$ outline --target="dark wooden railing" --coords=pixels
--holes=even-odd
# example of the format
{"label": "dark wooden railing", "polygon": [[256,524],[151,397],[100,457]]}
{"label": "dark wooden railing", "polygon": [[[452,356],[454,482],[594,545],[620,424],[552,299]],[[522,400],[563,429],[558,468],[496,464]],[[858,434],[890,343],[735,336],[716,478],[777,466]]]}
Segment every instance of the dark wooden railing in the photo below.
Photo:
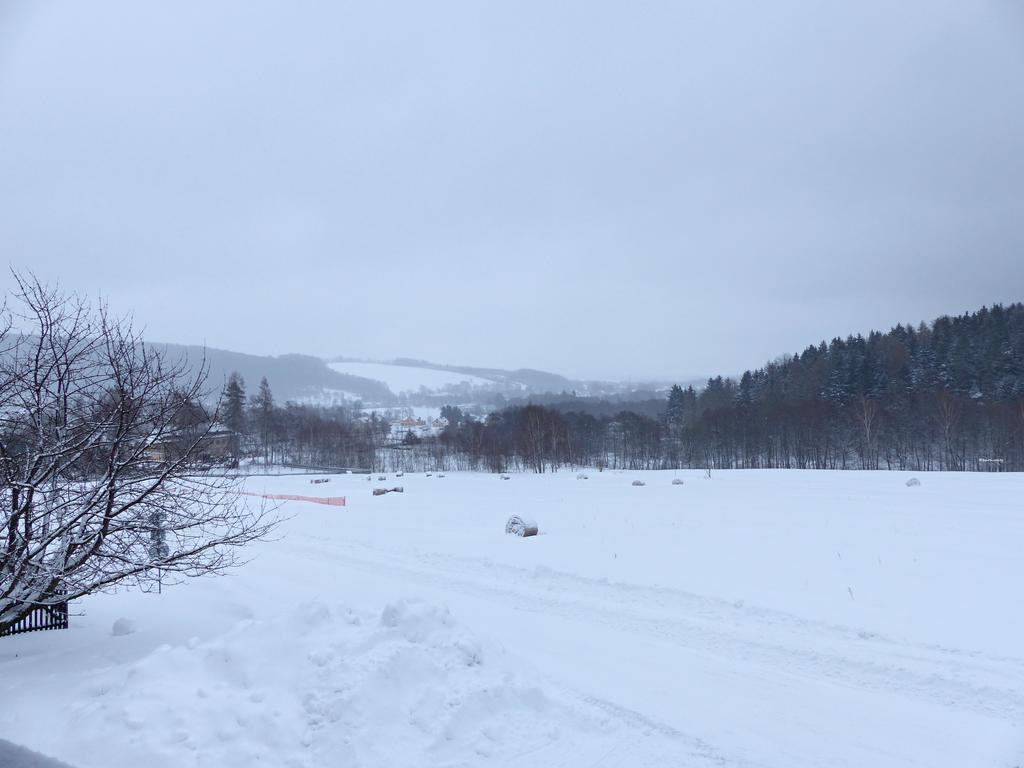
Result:
{"label": "dark wooden railing", "polygon": [[[69,624],[67,600],[59,603],[35,608],[26,616],[4,631],[0,632],[0,636],[11,635],[28,632],[58,629],[67,629]],[[64,591],[57,594],[66,594]]]}

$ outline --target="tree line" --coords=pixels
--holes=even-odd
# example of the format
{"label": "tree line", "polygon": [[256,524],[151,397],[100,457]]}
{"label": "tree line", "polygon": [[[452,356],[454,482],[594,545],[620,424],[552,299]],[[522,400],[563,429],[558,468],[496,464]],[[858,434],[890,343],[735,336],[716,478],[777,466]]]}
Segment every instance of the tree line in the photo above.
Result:
{"label": "tree line", "polygon": [[713,377],[700,389],[674,386],[659,406],[648,399],[635,405],[587,401],[583,398],[547,398],[545,402],[511,406],[477,419],[450,405],[441,410],[449,425],[437,439],[396,441],[386,420],[374,414],[365,419],[344,408],[327,409],[291,404],[277,408],[264,379],[256,395],[247,402],[239,381],[229,382],[225,395],[229,425],[247,435],[248,444],[266,457],[372,469],[463,469],[552,471],[569,465],[632,469],[683,468],[772,468],[951,470],[1024,470],[1024,304],[988,308],[918,326],[898,325],[890,331],[832,339],[735,377]]}

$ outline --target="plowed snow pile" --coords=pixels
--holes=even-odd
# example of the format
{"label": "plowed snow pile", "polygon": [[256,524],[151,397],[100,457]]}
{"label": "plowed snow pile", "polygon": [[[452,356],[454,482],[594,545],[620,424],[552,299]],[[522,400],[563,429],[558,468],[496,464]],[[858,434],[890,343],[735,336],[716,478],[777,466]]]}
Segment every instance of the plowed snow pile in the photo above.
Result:
{"label": "plowed snow pile", "polygon": [[498,645],[486,645],[455,623],[448,610],[418,601],[401,601],[386,606],[378,616],[320,602],[305,604],[275,622],[243,621],[217,640],[161,646],[135,663],[99,671],[87,685],[69,694],[64,716],[75,725],[63,754],[76,754],[79,766],[139,766],[159,768],[187,765],[245,768],[261,763],[310,768],[329,765],[375,768],[422,765],[469,766],[491,761],[503,765],[528,765],[540,755],[554,760],[606,751],[612,746],[598,716],[577,711],[553,698]]}

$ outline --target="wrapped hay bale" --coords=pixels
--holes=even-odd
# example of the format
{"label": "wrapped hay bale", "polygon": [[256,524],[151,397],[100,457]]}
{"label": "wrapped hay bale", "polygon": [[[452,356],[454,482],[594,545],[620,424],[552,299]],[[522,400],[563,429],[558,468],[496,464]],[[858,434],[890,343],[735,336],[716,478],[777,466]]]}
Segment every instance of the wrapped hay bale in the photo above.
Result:
{"label": "wrapped hay bale", "polygon": [[576,477],[577,480],[587,480],[588,476],[584,473],[578,473]]}
{"label": "wrapped hay bale", "polygon": [[906,486],[911,487],[920,486],[921,484],[920,480],[915,477],[912,477],[906,481]]}
{"label": "wrapped hay bale", "polygon": [[505,528],[506,534],[510,534],[522,537],[536,536],[538,533],[538,527],[536,522],[516,516],[512,516],[508,521]]}
{"label": "wrapped hay bale", "polygon": [[682,479],[678,478],[674,478],[672,481],[672,485],[684,485],[684,481]]}
{"label": "wrapped hay bale", "polygon": [[643,481],[639,480],[636,480],[632,481],[632,486],[637,487],[642,487],[646,485],[647,484]]}
{"label": "wrapped hay bale", "polygon": [[127,618],[121,617],[116,620],[113,624],[111,634],[114,636],[124,636],[135,633],[136,629],[134,622]]}
{"label": "wrapped hay bale", "polygon": [[501,474],[500,477],[501,480],[510,480],[510,476],[506,474]]}

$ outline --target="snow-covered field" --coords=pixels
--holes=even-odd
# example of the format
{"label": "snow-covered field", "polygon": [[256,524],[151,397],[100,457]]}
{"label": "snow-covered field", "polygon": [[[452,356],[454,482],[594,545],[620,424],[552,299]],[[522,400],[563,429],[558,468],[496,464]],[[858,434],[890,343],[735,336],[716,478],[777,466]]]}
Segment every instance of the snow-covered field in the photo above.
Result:
{"label": "snow-covered field", "polygon": [[[248,490],[349,497],[345,509],[289,501],[280,539],[257,546],[252,563],[224,578],[199,580],[156,594],[122,593],[80,601],[70,630],[0,638],[0,736],[83,768],[210,766],[633,766],[928,766],[1013,768],[1024,763],[1024,630],[1020,570],[1024,523],[1024,475],[922,474],[920,487],[906,487],[907,473],[752,472],[609,473],[498,476],[479,474],[387,478],[406,492],[373,498],[365,476],[332,476],[330,484],[313,486],[306,477],[251,478]],[[536,518],[542,535],[527,540],[504,535],[502,527],[512,513]],[[110,628],[119,617],[130,620],[136,631],[114,637]]]}
{"label": "snow-covered field", "polygon": [[490,380],[468,374],[451,371],[384,363],[356,362],[335,362],[328,364],[330,368],[340,373],[363,377],[383,382],[394,394],[415,393],[422,388],[429,390],[441,390],[464,383],[474,386],[487,386],[493,384]]}

